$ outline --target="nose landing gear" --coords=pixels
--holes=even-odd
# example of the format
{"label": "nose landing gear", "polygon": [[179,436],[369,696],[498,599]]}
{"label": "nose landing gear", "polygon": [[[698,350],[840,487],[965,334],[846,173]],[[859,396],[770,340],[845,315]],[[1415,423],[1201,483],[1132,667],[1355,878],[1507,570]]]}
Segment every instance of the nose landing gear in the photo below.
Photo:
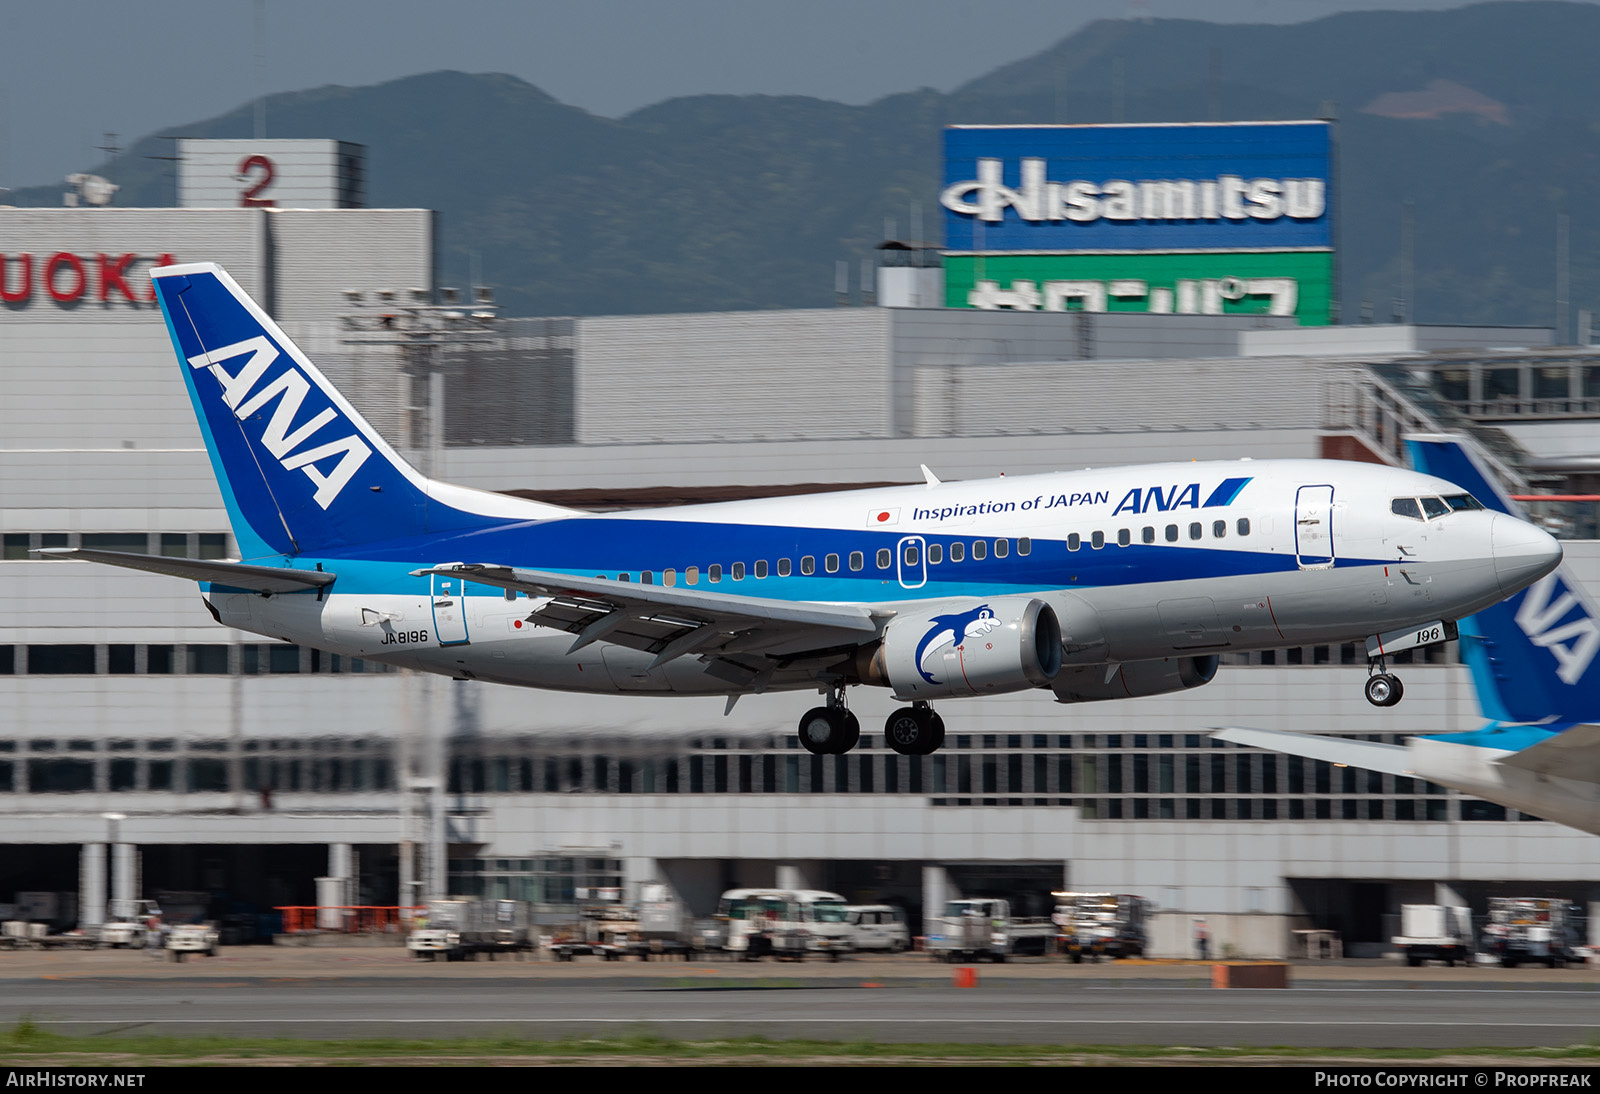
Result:
{"label": "nose landing gear", "polygon": [[798,733],[802,746],[809,752],[819,755],[841,755],[855,747],[860,738],[860,725],[857,717],[846,708],[843,688],[829,687],[827,705],[809,710],[800,719]]}
{"label": "nose landing gear", "polygon": [[1369,676],[1364,688],[1367,701],[1377,707],[1392,707],[1400,702],[1404,693],[1403,685],[1399,678],[1387,672],[1384,658],[1380,657],[1369,662]]}

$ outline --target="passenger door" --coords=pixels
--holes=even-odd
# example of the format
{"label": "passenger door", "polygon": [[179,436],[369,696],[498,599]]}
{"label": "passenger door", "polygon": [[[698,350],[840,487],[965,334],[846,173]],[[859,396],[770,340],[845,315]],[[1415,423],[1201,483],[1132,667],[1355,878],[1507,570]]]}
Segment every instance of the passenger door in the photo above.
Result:
{"label": "passenger door", "polygon": [[1321,569],[1333,567],[1335,559],[1332,522],[1334,488],[1330,485],[1310,485],[1299,487],[1296,500],[1295,542],[1298,567],[1302,569]]}

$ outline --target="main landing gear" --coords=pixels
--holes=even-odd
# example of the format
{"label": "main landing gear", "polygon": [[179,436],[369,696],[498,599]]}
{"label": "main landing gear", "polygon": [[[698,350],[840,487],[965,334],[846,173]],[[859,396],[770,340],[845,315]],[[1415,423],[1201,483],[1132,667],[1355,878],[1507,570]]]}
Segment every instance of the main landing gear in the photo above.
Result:
{"label": "main landing gear", "polygon": [[[827,705],[810,709],[800,719],[798,733],[801,743],[809,752],[819,755],[841,755],[855,747],[860,737],[860,722],[845,706],[844,688],[830,688]],[[945,735],[944,721],[927,703],[919,701],[897,710],[885,721],[884,734],[888,746],[901,755],[921,756],[931,754],[942,745]]]}
{"label": "main landing gear", "polygon": [[942,745],[945,735],[945,727],[942,718],[924,702],[916,702],[911,706],[898,709],[890,715],[885,724],[885,738],[890,747],[899,754],[917,756],[930,754]]}
{"label": "main landing gear", "polygon": [[1392,707],[1400,702],[1405,692],[1401,680],[1387,671],[1385,658],[1379,657],[1369,661],[1369,675],[1364,688],[1367,701],[1377,707]]}
{"label": "main landing gear", "polygon": [[809,752],[819,755],[841,755],[854,748],[860,737],[859,719],[845,707],[844,689],[830,686],[827,705],[809,710],[800,719],[798,733],[801,743]]}

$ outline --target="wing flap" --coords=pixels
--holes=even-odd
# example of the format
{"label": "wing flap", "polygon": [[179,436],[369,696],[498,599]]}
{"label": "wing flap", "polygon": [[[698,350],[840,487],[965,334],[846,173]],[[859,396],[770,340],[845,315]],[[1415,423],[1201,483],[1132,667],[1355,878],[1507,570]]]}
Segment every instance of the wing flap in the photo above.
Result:
{"label": "wing flap", "polygon": [[1521,768],[1541,774],[1592,783],[1600,783],[1600,725],[1585,724],[1573,726],[1539,743],[1530,746],[1498,760],[1501,765]]}
{"label": "wing flap", "polygon": [[432,574],[462,577],[472,582],[570,601],[597,601],[611,607],[651,608],[652,613],[667,609],[698,610],[715,618],[772,621],[843,630],[874,637],[890,613],[875,612],[862,606],[790,601],[725,594],[676,586],[650,585],[486,564],[461,564],[415,571],[418,576]]}
{"label": "wing flap", "polygon": [[1259,748],[1328,762],[1398,775],[1413,775],[1409,753],[1405,746],[1275,730],[1239,728],[1224,728],[1211,731],[1212,738],[1250,747]]}
{"label": "wing flap", "polygon": [[82,560],[221,585],[231,588],[260,592],[298,592],[330,585],[337,576],[332,573],[253,565],[235,562],[170,557],[80,548],[45,548],[34,552],[48,558]]}
{"label": "wing flap", "polygon": [[726,594],[674,586],[635,583],[486,564],[454,564],[415,573],[454,576],[473,582],[521,592],[544,600],[528,618],[532,621],[577,635],[573,650],[600,640],[657,655],[652,667],[691,653],[707,660],[740,652],[787,661],[806,653],[851,648],[876,638],[889,612],[875,612],[862,606],[788,601]]}

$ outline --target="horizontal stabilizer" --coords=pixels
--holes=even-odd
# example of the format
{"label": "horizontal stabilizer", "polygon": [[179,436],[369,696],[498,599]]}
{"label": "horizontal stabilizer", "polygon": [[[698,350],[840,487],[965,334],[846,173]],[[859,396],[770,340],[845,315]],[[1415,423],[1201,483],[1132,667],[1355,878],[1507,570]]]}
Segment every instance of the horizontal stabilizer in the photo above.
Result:
{"label": "horizontal stabilizer", "polygon": [[1593,783],[1600,783],[1600,725],[1587,724],[1570,727],[1542,742],[1521,750],[1497,761],[1503,765],[1522,768],[1541,774]]}
{"label": "horizontal stabilizer", "polygon": [[1237,744],[1349,766],[1404,776],[1414,774],[1408,749],[1404,746],[1383,744],[1358,740],[1274,730],[1239,728],[1225,728],[1211,731],[1212,738]]}
{"label": "horizontal stabilizer", "polygon": [[80,548],[46,548],[34,552],[48,558],[83,560],[259,592],[292,592],[330,585],[337,576],[332,573],[253,565],[225,561],[192,559]]}

